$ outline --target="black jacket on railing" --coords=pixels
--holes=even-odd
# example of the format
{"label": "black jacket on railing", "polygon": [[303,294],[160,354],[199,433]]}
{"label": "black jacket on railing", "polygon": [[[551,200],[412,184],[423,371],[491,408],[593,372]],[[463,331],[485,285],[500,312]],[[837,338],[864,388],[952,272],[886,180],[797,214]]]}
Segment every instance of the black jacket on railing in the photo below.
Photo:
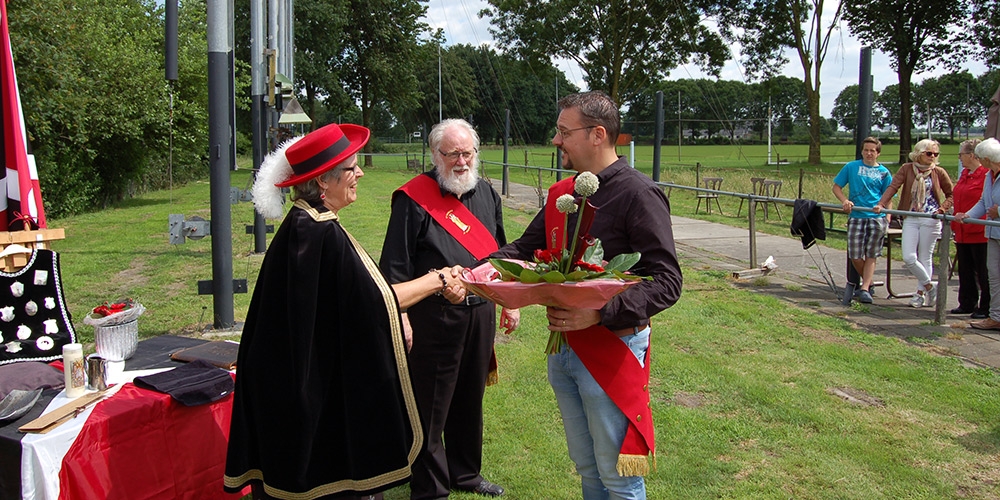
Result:
{"label": "black jacket on railing", "polygon": [[803,249],[808,249],[814,245],[816,240],[825,240],[826,234],[822,210],[816,201],[807,199],[797,199],[794,201],[792,222],[790,228],[791,234],[801,237]]}

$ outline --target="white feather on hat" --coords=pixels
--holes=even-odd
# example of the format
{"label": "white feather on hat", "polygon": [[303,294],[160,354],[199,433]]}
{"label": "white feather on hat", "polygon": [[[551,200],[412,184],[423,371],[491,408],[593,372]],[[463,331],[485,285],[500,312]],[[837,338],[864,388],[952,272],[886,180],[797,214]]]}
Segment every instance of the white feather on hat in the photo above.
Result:
{"label": "white feather on hat", "polygon": [[256,211],[266,218],[273,219],[281,218],[284,212],[283,208],[284,196],[280,188],[274,185],[288,179],[292,176],[293,170],[285,155],[285,150],[304,136],[300,136],[288,140],[283,143],[274,151],[267,155],[261,164],[251,191]]}

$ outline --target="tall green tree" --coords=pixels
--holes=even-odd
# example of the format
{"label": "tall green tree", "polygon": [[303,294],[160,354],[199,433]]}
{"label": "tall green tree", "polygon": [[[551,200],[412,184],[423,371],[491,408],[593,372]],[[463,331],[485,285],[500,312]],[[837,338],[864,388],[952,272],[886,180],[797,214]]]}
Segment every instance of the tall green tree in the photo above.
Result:
{"label": "tall green tree", "polygon": [[811,112],[807,92],[802,80],[797,78],[782,75],[773,77],[761,82],[761,98],[769,100],[771,107],[771,114],[772,126],[776,128],[781,137],[786,138],[790,137],[797,122],[809,122],[811,128]]}
{"label": "tall green tree", "polygon": [[[428,31],[428,26],[421,21],[426,9],[418,0],[349,0],[349,7],[345,18],[347,28],[342,33],[341,45],[342,53],[336,65],[345,91],[360,106],[362,125],[368,126],[373,123],[374,113],[383,106],[395,116],[399,116],[418,105],[420,94],[415,67],[419,45],[419,37]],[[365,146],[365,152],[369,154],[374,146],[370,143]],[[371,166],[371,157],[366,155],[365,164]]]}
{"label": "tall green tree", "polygon": [[[885,87],[882,91],[875,94],[873,101],[874,112],[873,117],[873,125],[877,125],[879,128],[891,130],[895,129],[898,131],[901,121],[901,114],[899,84],[892,84]],[[908,115],[912,121],[912,109]],[[909,122],[911,127],[913,122]]]}
{"label": "tall green tree", "polygon": [[[100,208],[142,190],[164,186],[170,178],[177,183],[207,173],[207,126],[205,4],[200,1],[185,2],[179,12],[179,81],[172,87],[164,80],[163,57],[163,10],[155,1],[112,2],[101,0],[53,0],[40,3],[16,0],[8,2],[8,21],[27,129],[36,156],[42,192],[50,218]],[[168,164],[170,136],[174,145],[172,164]]]}
{"label": "tall green tree", "polygon": [[716,74],[728,56],[728,50],[718,36],[702,23],[704,12],[696,3],[659,0],[592,2],[580,0],[489,0],[490,8],[482,12],[492,20],[491,32],[502,49],[514,52],[520,57],[534,61],[555,57],[571,59],[580,65],[589,88],[606,92],[617,104],[627,102],[644,89],[668,75],[669,71],[689,61],[694,61],[709,73]]}
{"label": "tall green tree", "polygon": [[705,125],[700,109],[700,102],[704,101],[706,86],[700,85],[699,82],[713,82],[710,80],[681,79],[677,80],[664,80],[656,83],[629,101],[629,109],[625,117],[626,122],[624,131],[640,136],[649,137],[655,135],[656,117],[655,97],[657,92],[663,92],[664,110],[664,143],[676,143],[679,132],[684,137],[699,138]]}
{"label": "tall green tree", "polygon": [[419,104],[399,118],[408,131],[428,130],[442,118],[468,118],[480,108],[480,101],[476,99],[477,87],[473,71],[467,60],[458,53],[462,50],[456,47],[441,48],[443,37],[439,33],[436,37],[421,43],[417,53],[414,70],[418,77],[418,88],[420,95]]}
{"label": "tall green tree", "polygon": [[[970,21],[960,28],[964,34],[968,35],[970,44],[979,46],[982,50],[974,50],[971,55],[985,63],[989,67],[996,68],[1000,67],[1000,14],[1000,0],[970,0],[970,6],[971,10]],[[996,88],[991,89],[995,92]]]}
{"label": "tall green tree", "polygon": [[523,144],[543,144],[551,140],[556,118],[557,91],[560,96],[578,91],[577,87],[568,82],[564,74],[548,61],[530,61],[519,59],[509,54],[503,54],[488,46],[473,47],[469,45],[458,45],[448,49],[466,61],[475,80],[476,99],[480,104],[472,113],[473,122],[484,142],[502,143],[508,110],[511,118],[511,142]]}
{"label": "tall green tree", "polygon": [[833,107],[831,111],[831,116],[837,121],[838,125],[853,133],[856,129],[859,100],[859,86],[856,84],[846,86],[835,99]]}
{"label": "tall green tree", "polygon": [[927,124],[929,120],[932,125],[936,127],[943,123],[948,128],[950,140],[955,140],[955,133],[963,128],[968,131],[974,119],[978,118],[977,110],[982,108],[974,105],[973,97],[981,94],[978,80],[968,71],[964,70],[960,72],[952,72],[936,78],[925,79],[914,91],[916,105],[917,122]]}
{"label": "tall green tree", "polygon": [[312,128],[318,126],[317,117],[320,110],[319,101],[323,102],[322,108],[341,111],[352,106],[340,82],[338,61],[342,50],[343,32],[346,28],[348,0],[297,0],[294,5],[295,51],[294,68],[295,86],[304,97],[301,101],[304,109],[313,121]]}
{"label": "tall green tree", "polygon": [[969,6],[967,0],[846,0],[849,4],[843,15],[852,34],[864,43],[870,45],[890,56],[890,64],[897,74],[899,87],[899,108],[900,162],[906,162],[912,145],[911,129],[913,104],[912,99],[912,77],[935,64],[955,67],[968,47],[959,29],[969,22]]}
{"label": "tall green tree", "polygon": [[738,132],[745,130],[756,132],[762,141],[766,132],[769,112],[783,135],[790,136],[795,123],[805,120],[808,115],[805,95],[801,80],[792,77],[778,76],[759,83],[747,84],[737,81],[701,79],[666,80],[658,82],[629,102],[629,110],[626,115],[626,131],[642,136],[650,136],[654,133],[655,121],[655,95],[658,90],[664,93],[664,142],[676,141],[678,121],[682,124],[686,135],[701,137],[703,130],[709,137],[723,130],[733,142]]}
{"label": "tall green tree", "polygon": [[723,37],[729,41],[740,44],[746,72],[752,76],[768,76],[777,74],[788,61],[784,53],[787,48],[795,52],[803,72],[803,81],[807,100],[809,123],[809,162],[815,164],[821,162],[821,130],[824,122],[820,112],[821,69],[827,53],[832,35],[838,28],[843,9],[843,0],[834,0],[831,18],[823,19],[826,12],[824,0],[737,0],[720,6],[715,11]]}

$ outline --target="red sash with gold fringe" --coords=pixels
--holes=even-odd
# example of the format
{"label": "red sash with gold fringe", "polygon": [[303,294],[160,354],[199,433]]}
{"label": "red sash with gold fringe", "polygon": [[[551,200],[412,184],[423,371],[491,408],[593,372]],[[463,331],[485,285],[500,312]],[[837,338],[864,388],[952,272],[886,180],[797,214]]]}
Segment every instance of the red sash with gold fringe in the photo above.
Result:
{"label": "red sash with gold fringe", "polygon": [[[630,421],[619,455],[617,470],[620,476],[642,476],[648,474],[649,466],[647,457],[652,453],[655,459],[655,446],[654,431],[648,386],[649,376],[649,349],[644,363],[640,364],[628,346],[616,335],[603,325],[595,325],[585,329],[564,333],[567,343],[603,390]],[[566,217],[556,209],[556,200],[561,194],[573,194],[575,179],[569,178],[553,184],[549,189],[545,212],[546,237],[549,249],[563,248],[566,235],[563,226]]]}
{"label": "red sash with gold fringe", "polygon": [[643,365],[639,363],[632,351],[618,336],[602,325],[594,325],[585,329],[564,333],[567,343],[608,396],[630,421],[618,458],[617,469],[620,476],[642,476],[648,473],[649,467],[647,456],[651,454],[655,457],[655,441],[649,389],[650,353],[648,347]]}

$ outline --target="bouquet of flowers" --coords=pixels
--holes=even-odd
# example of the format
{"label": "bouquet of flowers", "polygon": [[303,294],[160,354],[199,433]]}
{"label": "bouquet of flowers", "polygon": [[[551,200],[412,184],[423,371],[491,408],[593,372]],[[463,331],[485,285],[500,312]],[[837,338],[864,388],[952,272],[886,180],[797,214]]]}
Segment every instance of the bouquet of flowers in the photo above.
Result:
{"label": "bouquet of flowers", "polygon": [[[589,172],[582,172],[575,178],[574,191],[582,197],[578,205],[574,195],[565,194],[556,198],[556,208],[564,217],[562,245],[553,241],[550,248],[536,250],[533,262],[504,259],[490,259],[489,263],[467,272],[462,277],[468,290],[503,306],[512,309],[534,304],[566,308],[585,308],[600,309],[614,296],[645,278],[625,273],[640,259],[640,253],[620,254],[605,263],[600,240],[588,235],[597,208],[586,199],[598,191],[599,185],[597,176]],[[564,341],[561,332],[551,332],[546,353],[557,353]],[[578,212],[583,207],[571,238],[567,238],[569,214]]]}

